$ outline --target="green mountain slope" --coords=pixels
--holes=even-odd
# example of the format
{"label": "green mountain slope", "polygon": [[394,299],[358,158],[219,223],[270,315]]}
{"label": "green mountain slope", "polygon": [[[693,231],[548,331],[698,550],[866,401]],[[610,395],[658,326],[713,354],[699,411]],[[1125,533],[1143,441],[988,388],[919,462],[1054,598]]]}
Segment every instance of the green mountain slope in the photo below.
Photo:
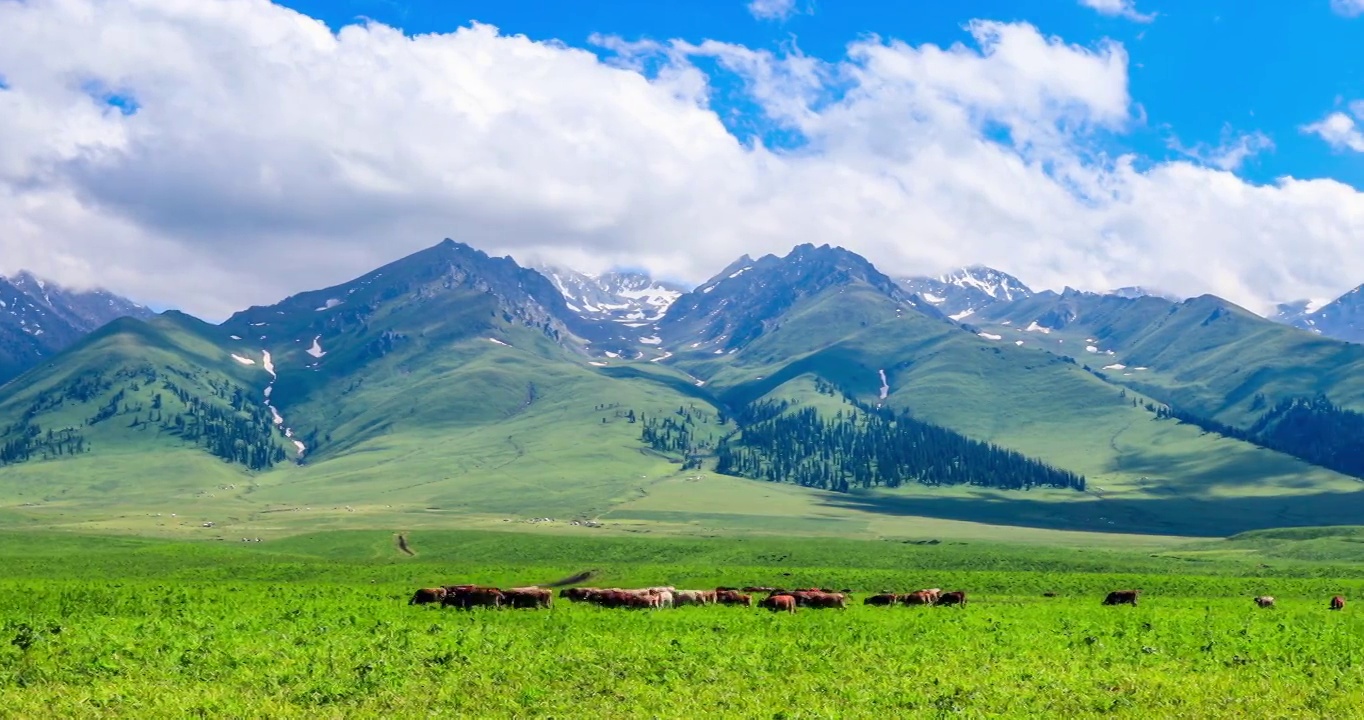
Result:
{"label": "green mountain slope", "polygon": [[[1192,398],[1224,398],[1219,418],[1253,398],[1236,399],[1236,381],[1213,373],[1220,347],[1254,331],[1263,342],[1282,339],[1232,311],[1137,301],[1091,303],[1087,296],[1032,297],[1014,310],[1055,330],[1019,328],[1015,317],[983,317],[991,325],[960,326],[901,290],[867,261],[840,248],[801,246],[784,258],[743,259],[675,304],[633,361],[593,345],[609,332],[572,312],[549,280],[512,262],[448,241],[343,284],[245,310],[216,328],[179,314],[114,324],[0,390],[1,505],[32,518],[119,512],[159,526],[191,507],[208,522],[279,528],[295,522],[489,522],[530,515],[726,528],[900,528],[904,515],[1083,530],[1201,535],[1261,527],[1346,521],[1363,496],[1359,480],[1152,412],[1177,387]],[[828,485],[851,493],[782,488],[783,506],[801,515],[778,520],[757,503],[768,493],[713,474],[723,447],[757,449],[762,422],[800,434],[822,422],[826,448],[805,446],[801,478],[828,478],[836,464],[860,481]],[[849,452],[877,454],[879,463],[917,456],[906,449],[877,453],[876,443],[931,443],[932,478],[902,466],[896,488],[865,482],[876,473]],[[1116,363],[1126,342],[1151,368],[1121,381],[1099,361]],[[1026,466],[1038,478],[1053,470],[1058,482],[982,482],[981,467],[1009,473]],[[899,413],[995,448],[934,433],[905,433]],[[652,494],[681,498],[690,487],[700,493],[673,516]],[[768,449],[748,466],[789,464]],[[924,485],[969,476],[973,485]],[[1084,357],[1063,357],[1073,343]]]}
{"label": "green mountain slope", "polygon": [[971,319],[974,326],[1070,357],[1104,372],[1110,381],[1134,388],[1165,402],[1217,421],[1241,427],[1249,426],[1263,413],[1266,406],[1287,398],[1324,395],[1345,408],[1364,409],[1364,346],[1333,340],[1270,321],[1211,295],[1176,303],[1149,297],[1134,300],[1072,292],[1062,295],[1042,294],[1021,302],[992,306]]}

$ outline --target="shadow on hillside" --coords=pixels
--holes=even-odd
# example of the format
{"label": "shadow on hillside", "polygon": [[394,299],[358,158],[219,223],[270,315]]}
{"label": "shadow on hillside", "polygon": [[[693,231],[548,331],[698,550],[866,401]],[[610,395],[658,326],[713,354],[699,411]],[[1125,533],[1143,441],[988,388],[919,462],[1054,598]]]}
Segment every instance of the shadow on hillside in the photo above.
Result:
{"label": "shadow on hillside", "polygon": [[1311,526],[1359,524],[1364,521],[1364,491],[1351,493],[1328,493],[1304,496],[1252,497],[1212,499],[1088,499],[1072,501],[1031,500],[1020,492],[1020,497],[1003,500],[983,497],[901,497],[879,494],[822,495],[822,501],[828,506],[889,515],[916,516],[1030,528],[1209,537],[1223,537],[1256,529]]}

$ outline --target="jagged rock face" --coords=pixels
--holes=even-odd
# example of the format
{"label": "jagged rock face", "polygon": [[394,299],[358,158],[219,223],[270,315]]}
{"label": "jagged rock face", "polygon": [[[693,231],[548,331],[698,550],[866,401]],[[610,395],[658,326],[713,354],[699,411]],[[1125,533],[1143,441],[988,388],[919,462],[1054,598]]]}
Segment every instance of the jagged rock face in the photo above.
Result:
{"label": "jagged rock face", "polygon": [[27,272],[21,272],[11,277],[0,277],[0,383],[6,382],[46,358],[59,352],[94,330],[120,317],[148,318],[154,314],[151,310],[124,298],[102,290],[75,291],[38,278]]}
{"label": "jagged rock face", "polygon": [[903,290],[918,296],[944,314],[955,320],[963,320],[991,305],[1025,299],[1034,295],[1033,291],[1012,275],[985,266],[972,266],[935,277],[924,276],[903,278],[898,281]]}

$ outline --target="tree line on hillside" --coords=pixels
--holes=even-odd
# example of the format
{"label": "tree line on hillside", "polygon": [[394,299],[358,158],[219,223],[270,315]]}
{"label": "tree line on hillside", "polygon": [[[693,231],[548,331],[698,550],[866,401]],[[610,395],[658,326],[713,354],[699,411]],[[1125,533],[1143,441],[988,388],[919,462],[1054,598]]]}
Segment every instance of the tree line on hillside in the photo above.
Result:
{"label": "tree line on hillside", "polygon": [[[83,406],[99,403],[80,425],[83,429],[118,420],[131,430],[152,430],[181,438],[222,459],[255,470],[267,469],[287,458],[282,435],[278,430],[269,407],[253,398],[250,392],[228,381],[167,367],[164,373],[149,364],[108,373],[96,372],[85,374],[37,394],[23,414],[23,423],[6,427],[0,434],[0,465],[89,452],[89,443],[78,427],[44,431],[34,420],[43,414],[57,411],[66,405]],[[208,389],[187,390],[180,379],[188,379]]]}
{"label": "tree line on hillside", "polygon": [[[1322,394],[1314,397],[1288,397],[1272,406],[1249,427],[1244,429],[1228,425],[1173,406],[1158,406],[1148,402],[1144,406],[1160,419],[1171,419],[1198,427],[1206,431],[1293,456],[1312,464],[1364,480],[1364,453],[1358,449],[1364,445],[1364,414],[1339,407]],[[1268,404],[1263,395],[1257,395],[1251,407],[1262,408]]]}
{"label": "tree line on hillside", "polygon": [[[666,415],[650,417],[639,416],[639,421],[642,425],[641,438],[644,443],[659,452],[681,457],[683,470],[700,468],[704,458],[712,453],[716,447],[715,430],[727,424],[722,416],[717,416],[694,405],[680,407],[674,412]],[[636,421],[634,411],[630,409],[628,417],[632,423]]]}
{"label": "tree line on hillside", "polygon": [[656,450],[682,459],[684,470],[701,466],[703,458],[715,456],[717,473],[795,484],[841,492],[873,487],[899,487],[906,484],[947,485],[965,484],[1006,489],[1026,489],[1040,486],[1085,489],[1085,478],[991,444],[974,440],[953,431],[912,417],[909,413],[867,405],[826,381],[818,380],[816,390],[822,394],[840,395],[849,406],[828,417],[813,407],[800,407],[789,399],[751,401],[729,417],[691,405],[667,414],[640,418],[642,441]]}
{"label": "tree line on hillside", "polygon": [[790,410],[788,401],[760,401],[743,414],[764,419],[751,424],[744,423],[741,435],[727,439],[717,449],[717,472],[842,492],[879,486],[893,488],[912,483],[928,485],[968,485],[1016,490],[1042,486],[1085,490],[1084,477],[986,442],[977,441],[940,426],[918,420],[907,413],[857,404],[825,418],[813,406]]}
{"label": "tree line on hillside", "polygon": [[7,425],[0,432],[0,437],[5,439],[0,445],[0,466],[20,463],[35,459],[47,459],[68,455],[76,455],[89,451],[88,443],[83,435],[73,428],[51,429],[44,430],[36,423],[26,422],[18,425]]}

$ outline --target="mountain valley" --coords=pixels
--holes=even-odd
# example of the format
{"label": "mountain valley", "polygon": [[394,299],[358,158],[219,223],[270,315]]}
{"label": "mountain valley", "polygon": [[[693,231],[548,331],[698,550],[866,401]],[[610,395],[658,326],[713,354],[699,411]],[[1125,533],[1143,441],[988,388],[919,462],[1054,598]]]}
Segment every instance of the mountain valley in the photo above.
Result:
{"label": "mountain valley", "polygon": [[800,245],[784,256],[742,257],[693,290],[622,272],[593,276],[548,267],[537,271],[448,240],[347,282],[244,310],[215,326],[175,312],[109,322],[0,389],[0,511],[31,522],[69,515],[101,523],[115,507],[127,523],[188,505],[243,527],[267,525],[316,505],[335,509],[327,523],[397,513],[482,521],[529,516],[703,533],[706,528],[840,528],[837,533],[905,533],[917,523],[975,523],[1085,532],[1212,535],[1270,526],[1348,522],[1364,507],[1354,448],[1364,432],[1364,348],[1272,322],[1208,295],[1179,302],[1144,292],[1034,292],[1010,275],[978,267],[934,278],[892,280],[860,256],[838,247]]}

